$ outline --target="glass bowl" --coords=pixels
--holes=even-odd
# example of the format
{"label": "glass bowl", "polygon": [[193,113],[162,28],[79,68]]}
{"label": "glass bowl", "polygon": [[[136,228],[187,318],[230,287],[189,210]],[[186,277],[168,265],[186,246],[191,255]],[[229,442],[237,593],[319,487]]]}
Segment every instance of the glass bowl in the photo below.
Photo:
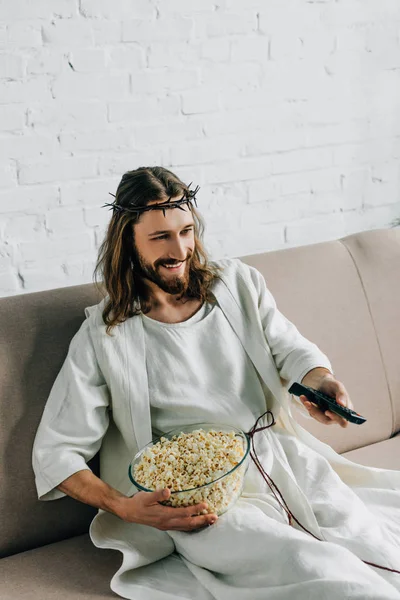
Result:
{"label": "glass bowl", "polygon": [[189,433],[201,429],[207,432],[212,431],[221,431],[225,433],[234,432],[236,438],[241,440],[243,451],[243,455],[241,459],[233,468],[211,481],[199,486],[181,490],[171,490],[170,498],[161,503],[173,507],[185,507],[204,502],[208,503],[208,508],[205,512],[221,515],[232,507],[240,496],[242,492],[244,480],[249,464],[250,439],[246,433],[230,425],[225,425],[205,423],[199,423],[194,425],[182,426],[172,430],[156,438],[137,453],[129,465],[128,473],[131,481],[139,491],[153,492],[157,490],[146,488],[134,479],[135,468],[140,462],[146,451],[164,438],[169,440],[174,436],[183,433]]}

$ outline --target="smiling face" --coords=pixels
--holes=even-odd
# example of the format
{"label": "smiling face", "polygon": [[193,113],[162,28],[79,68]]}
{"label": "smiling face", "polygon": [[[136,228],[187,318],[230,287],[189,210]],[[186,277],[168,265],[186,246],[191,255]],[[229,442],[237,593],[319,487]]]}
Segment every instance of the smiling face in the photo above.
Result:
{"label": "smiling face", "polygon": [[[188,286],[189,280],[191,258],[195,248],[194,227],[194,221],[191,211],[186,205],[182,205],[183,210],[176,208],[165,210],[165,217],[162,210],[156,210],[145,212],[141,215],[140,220],[134,225],[135,241],[135,247],[138,263],[135,267],[140,275],[157,286],[166,293],[175,295],[184,293]],[[156,204],[160,202],[152,202],[148,204]]]}

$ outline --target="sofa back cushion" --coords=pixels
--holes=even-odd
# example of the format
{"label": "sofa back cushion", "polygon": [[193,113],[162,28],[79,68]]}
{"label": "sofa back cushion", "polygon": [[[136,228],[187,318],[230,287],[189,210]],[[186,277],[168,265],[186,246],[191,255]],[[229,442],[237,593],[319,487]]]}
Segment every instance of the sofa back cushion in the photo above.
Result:
{"label": "sofa back cushion", "polygon": [[[368,302],[370,313],[373,321],[386,374],[387,384],[393,415],[392,434],[400,432],[400,227],[383,231],[377,230],[347,237],[342,240],[349,251],[357,267]],[[379,404],[380,396],[374,400]]]}
{"label": "sofa back cushion", "polygon": [[[0,302],[0,453],[0,556],[5,556],[85,532],[91,519],[96,513],[95,509],[67,497],[50,502],[38,502],[31,459],[33,441],[50,390],[65,358],[70,341],[84,319],[84,307],[95,304],[99,301],[93,285],[87,285],[4,298]],[[89,466],[98,472],[97,457]]]}
{"label": "sofa back cushion", "polygon": [[[294,323],[303,335],[318,345],[331,361],[335,375],[346,385],[356,411],[366,417],[367,421],[361,425],[350,424],[344,429],[336,425],[326,426],[297,414],[299,423],[317,437],[341,453],[386,439],[399,430],[400,396],[400,376],[398,347],[400,336],[400,229],[394,230],[380,230],[356,234],[340,240],[245,257],[243,261],[256,267],[264,276],[281,312]],[[390,395],[385,370],[390,378]]]}

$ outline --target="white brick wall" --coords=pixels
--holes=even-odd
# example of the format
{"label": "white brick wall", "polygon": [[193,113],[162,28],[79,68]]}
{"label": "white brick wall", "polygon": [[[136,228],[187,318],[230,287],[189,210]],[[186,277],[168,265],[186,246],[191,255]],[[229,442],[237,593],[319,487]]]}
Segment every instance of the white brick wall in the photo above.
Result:
{"label": "white brick wall", "polygon": [[396,0],[212,0],[35,0],[1,0],[0,5],[0,295],[9,295],[90,282],[97,252],[110,213],[102,207],[126,170],[146,165],[166,165],[187,181],[200,185],[199,208],[206,220],[206,245],[214,258],[242,255],[337,238],[361,230],[389,226],[400,214],[400,2]]}

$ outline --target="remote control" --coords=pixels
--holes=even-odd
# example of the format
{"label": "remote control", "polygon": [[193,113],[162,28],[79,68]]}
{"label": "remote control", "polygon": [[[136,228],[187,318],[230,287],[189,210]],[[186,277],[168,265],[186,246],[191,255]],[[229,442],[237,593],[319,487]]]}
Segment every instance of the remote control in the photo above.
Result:
{"label": "remote control", "polygon": [[354,411],[338,403],[331,397],[320,391],[298,383],[294,383],[288,391],[292,394],[298,396],[302,395],[306,396],[308,400],[318,405],[323,412],[329,410],[341,416],[350,422],[357,424],[365,423],[366,419]]}

